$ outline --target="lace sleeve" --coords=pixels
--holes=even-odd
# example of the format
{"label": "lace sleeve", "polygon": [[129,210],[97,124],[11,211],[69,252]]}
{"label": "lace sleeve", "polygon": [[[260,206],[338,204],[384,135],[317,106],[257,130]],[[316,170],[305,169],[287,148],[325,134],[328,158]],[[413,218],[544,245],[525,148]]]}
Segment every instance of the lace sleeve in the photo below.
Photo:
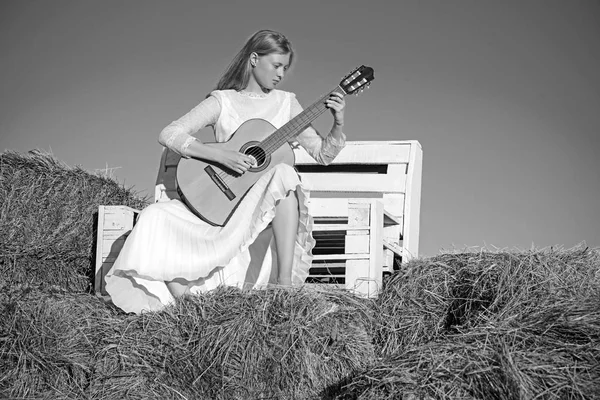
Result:
{"label": "lace sleeve", "polygon": [[[307,151],[319,164],[326,165],[330,164],[333,160],[345,146],[346,137],[343,132],[339,139],[329,134],[324,140],[311,124],[303,132],[298,135],[296,139],[301,146],[307,150]],[[294,117],[304,110],[297,100],[294,94],[291,94],[290,113],[290,118]]]}
{"label": "lace sleeve", "polygon": [[185,158],[190,158],[186,153],[187,147],[197,139],[190,135],[205,127],[215,124],[219,116],[221,108],[219,101],[213,96],[209,96],[194,108],[177,120],[173,121],[162,130],[159,136],[158,140],[160,144],[170,149]]}

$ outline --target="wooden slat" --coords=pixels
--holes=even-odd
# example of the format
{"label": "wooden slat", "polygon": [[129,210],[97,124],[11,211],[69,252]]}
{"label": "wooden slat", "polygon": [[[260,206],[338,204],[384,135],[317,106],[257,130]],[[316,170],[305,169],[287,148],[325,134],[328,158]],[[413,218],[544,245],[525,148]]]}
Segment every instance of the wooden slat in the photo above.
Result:
{"label": "wooden slat", "polygon": [[323,217],[340,217],[347,218],[348,214],[348,199],[344,198],[311,198],[309,202],[309,212],[314,218]]}
{"label": "wooden slat", "polygon": [[310,268],[345,268],[346,264],[345,261],[341,261],[337,262],[323,262],[313,263]]}
{"label": "wooden slat", "polygon": [[383,249],[383,271],[386,272],[392,273],[393,271],[394,257],[394,252],[388,249]]}
{"label": "wooden slat", "polygon": [[347,224],[322,224],[316,223],[312,226],[314,231],[345,231],[349,229],[356,230],[368,230],[370,226],[366,225],[354,226],[350,226]]}
{"label": "wooden slat", "polygon": [[107,207],[104,212],[103,230],[123,230],[127,231],[132,229],[133,223],[133,218],[136,211],[128,207],[122,206],[115,206],[111,207]]}
{"label": "wooden slat", "polygon": [[370,235],[347,235],[345,238],[345,243],[344,247],[345,249],[345,253],[350,254],[362,254],[370,252]]}
{"label": "wooden slat", "polygon": [[377,192],[361,192],[343,191],[333,192],[317,191],[313,190],[311,193],[311,202],[313,198],[314,199],[330,198],[347,199],[381,199],[385,193]]}
{"label": "wooden slat", "polygon": [[371,256],[367,253],[368,254],[331,254],[315,255],[313,259],[316,260],[339,260],[362,259],[367,259]]}
{"label": "wooden slat", "polygon": [[369,294],[370,279],[369,275],[370,261],[369,259],[358,259],[356,260],[348,260],[346,270],[346,288],[364,296],[368,296]]}
{"label": "wooden slat", "polygon": [[383,264],[383,254],[380,247],[382,242],[383,234],[383,203],[376,201],[371,204],[371,228],[370,243],[371,253],[369,269],[369,276],[371,280],[369,281],[367,297],[376,297],[382,285],[383,272],[382,268]]}
{"label": "wooden slat", "polygon": [[100,263],[99,269],[96,271],[96,275],[97,279],[100,279],[100,284],[99,282],[100,287],[95,289],[95,293],[100,296],[107,295],[105,288],[104,278],[105,276],[112,267],[114,263],[114,261],[105,262],[107,261]]}
{"label": "wooden slat", "polygon": [[348,203],[348,225],[351,227],[357,227],[366,225],[370,226],[370,202],[353,202],[349,200]]}
{"label": "wooden slat", "polygon": [[317,174],[301,174],[302,180],[310,190],[328,192],[352,191],[357,192],[374,192],[397,193],[404,193],[406,180],[405,175],[382,174],[374,175],[364,175],[337,173],[321,173]]}
{"label": "wooden slat", "polygon": [[[377,143],[371,142],[346,142],[346,146],[337,156],[331,164],[385,164],[402,163],[406,164],[409,160],[410,144],[406,143],[389,144],[390,142]],[[313,165],[317,163],[302,147],[295,149],[296,164],[304,164]]]}
{"label": "wooden slat", "polygon": [[[344,198],[311,198],[309,204],[309,213],[314,219],[325,218],[348,218],[348,201],[367,201],[372,199]],[[404,194],[399,194],[397,197],[375,198],[384,202],[384,226],[398,225],[402,225],[402,221],[401,212],[397,212],[402,209],[404,205],[395,206],[394,202],[403,202],[404,198]]]}
{"label": "wooden slat", "polygon": [[126,238],[131,232],[130,230],[124,231],[126,230],[105,230],[103,235],[102,236],[104,241],[109,240],[116,240],[122,238]]}
{"label": "wooden slat", "polygon": [[95,292],[100,296],[105,295],[104,280],[104,276],[110,269],[114,263],[125,241],[126,237],[132,229],[135,222],[135,218],[139,211],[126,206],[99,206],[98,217],[97,245],[96,250],[95,283]]}
{"label": "wooden slat", "polygon": [[321,192],[312,190],[309,202],[309,211],[311,215],[316,216],[347,217],[347,202],[350,200],[356,201],[361,200],[366,201],[378,200],[384,202],[384,213],[389,214],[401,221],[404,210],[405,193],[400,193],[354,192],[343,191],[341,192]]}
{"label": "wooden slat", "polygon": [[361,229],[356,229],[356,227],[348,227],[350,228],[346,231],[346,235],[349,236],[353,236],[357,235],[359,236],[363,235],[367,235],[370,233],[370,229],[368,229],[361,227],[357,227]]}
{"label": "wooden slat", "polygon": [[422,160],[423,156],[422,149],[419,143],[415,142],[411,147],[410,160],[409,168],[407,174],[407,194],[404,212],[404,226],[402,231],[403,239],[403,249],[404,255],[402,259],[403,263],[407,262],[412,258],[418,257],[419,245],[420,217],[421,188],[422,172]]}
{"label": "wooden slat", "polygon": [[109,239],[107,240],[103,240],[103,244],[102,255],[104,257],[114,254],[116,256],[119,254],[125,242],[125,238],[120,238],[122,239],[113,240]]}
{"label": "wooden slat", "polygon": [[98,206],[98,219],[96,237],[96,251],[94,285],[94,289],[97,294],[101,294],[103,277],[103,266],[102,254],[103,250],[104,216],[105,206]]}
{"label": "wooden slat", "polygon": [[399,243],[402,239],[401,233],[400,230],[400,226],[395,225],[397,226],[385,226],[383,230],[383,238],[388,241],[394,243]]}
{"label": "wooden slat", "polygon": [[325,285],[329,290],[329,288],[340,289],[345,289],[345,285],[343,284],[320,283],[319,283],[306,283],[302,285],[308,288],[323,288]]}
{"label": "wooden slat", "polygon": [[311,270],[308,276],[326,275],[333,276],[344,276],[345,272],[345,267],[341,268],[332,269],[322,268],[316,268],[314,271],[311,267]]}
{"label": "wooden slat", "polygon": [[382,201],[384,205],[384,211],[400,219],[402,218],[404,213],[405,197],[405,193],[384,193],[383,196]]}
{"label": "wooden slat", "polygon": [[402,257],[403,255],[403,251],[401,246],[385,239],[382,240],[384,247],[385,248],[386,248],[393,252],[397,255]]}

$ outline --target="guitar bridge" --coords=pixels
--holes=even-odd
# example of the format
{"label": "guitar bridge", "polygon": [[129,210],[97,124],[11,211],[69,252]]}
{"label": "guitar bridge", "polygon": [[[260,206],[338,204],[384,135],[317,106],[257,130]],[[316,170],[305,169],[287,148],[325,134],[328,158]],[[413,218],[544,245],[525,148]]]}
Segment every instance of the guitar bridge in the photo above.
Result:
{"label": "guitar bridge", "polygon": [[211,166],[210,165],[204,168],[206,172],[217,186],[226,196],[230,201],[234,199],[235,199],[235,195]]}

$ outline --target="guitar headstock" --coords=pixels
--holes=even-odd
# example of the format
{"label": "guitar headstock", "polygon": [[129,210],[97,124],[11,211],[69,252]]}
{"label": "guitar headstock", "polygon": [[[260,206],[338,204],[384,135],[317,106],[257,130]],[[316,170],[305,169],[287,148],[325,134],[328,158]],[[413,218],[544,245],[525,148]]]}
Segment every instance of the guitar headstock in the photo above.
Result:
{"label": "guitar headstock", "polygon": [[374,72],[373,68],[362,65],[351,72],[343,78],[339,85],[346,94],[355,94],[357,95],[362,92],[366,88],[370,86],[371,82],[374,78]]}

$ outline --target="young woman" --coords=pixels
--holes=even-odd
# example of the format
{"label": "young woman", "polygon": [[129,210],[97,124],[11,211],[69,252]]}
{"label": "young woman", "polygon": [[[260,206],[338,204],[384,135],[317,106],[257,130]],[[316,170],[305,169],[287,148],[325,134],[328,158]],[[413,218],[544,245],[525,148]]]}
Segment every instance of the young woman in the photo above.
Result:
{"label": "young woman", "polygon": [[[113,266],[106,277],[106,288],[114,304],[128,312],[159,309],[183,294],[210,290],[220,285],[234,285],[240,287],[263,287],[269,284],[288,286],[302,284],[308,275],[314,243],[311,232],[313,222],[307,211],[308,192],[303,187],[295,170],[287,164],[279,164],[262,176],[247,193],[225,226],[213,226],[199,219],[178,200],[152,204],[144,209]],[[206,126],[213,126],[217,142],[226,142],[242,123],[252,118],[262,118],[278,128],[303,111],[294,94],[276,89],[292,62],[294,55],[290,42],[280,33],[262,29],[250,37],[228,67],[214,91],[189,112],[163,129],[159,137],[160,143],[185,158],[195,158],[214,161],[240,174],[246,173],[256,160],[247,155],[202,143],[190,135]],[[334,117],[333,126],[324,139],[310,126],[295,138],[319,163],[329,164],[346,144],[343,131],[345,102],[343,96],[334,92],[326,102]]]}

